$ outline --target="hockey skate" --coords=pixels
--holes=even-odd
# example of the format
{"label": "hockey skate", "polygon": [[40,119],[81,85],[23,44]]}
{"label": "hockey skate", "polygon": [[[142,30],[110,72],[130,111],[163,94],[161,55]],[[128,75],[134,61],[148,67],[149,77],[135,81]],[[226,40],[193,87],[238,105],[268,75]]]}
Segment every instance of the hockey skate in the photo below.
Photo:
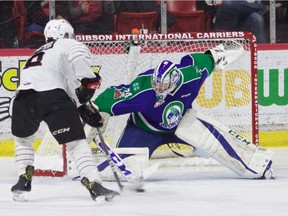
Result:
{"label": "hockey skate", "polygon": [[111,190],[108,189],[104,187],[100,184],[96,182],[90,182],[87,177],[83,177],[81,181],[82,185],[85,187],[86,187],[90,194],[92,199],[101,204],[101,203],[106,202],[111,202],[116,200],[120,195],[118,192]]}
{"label": "hockey skate", "polygon": [[267,166],[265,171],[262,176],[263,177],[258,178],[261,179],[276,179],[276,177],[272,168],[271,169],[272,161],[270,161]]}
{"label": "hockey skate", "polygon": [[26,168],[26,173],[23,174],[19,176],[19,179],[17,183],[13,186],[12,185],[11,191],[13,194],[13,200],[21,202],[26,202],[27,200],[28,191],[29,192],[31,191],[31,187],[32,177],[34,171],[34,167],[29,165]]}

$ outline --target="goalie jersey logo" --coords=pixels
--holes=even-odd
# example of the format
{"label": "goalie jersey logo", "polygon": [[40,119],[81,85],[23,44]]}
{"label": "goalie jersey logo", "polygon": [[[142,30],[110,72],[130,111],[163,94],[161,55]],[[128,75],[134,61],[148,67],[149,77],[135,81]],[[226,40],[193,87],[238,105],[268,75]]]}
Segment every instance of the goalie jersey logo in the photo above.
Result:
{"label": "goalie jersey logo", "polygon": [[182,102],[176,101],[177,102],[172,102],[168,104],[165,108],[163,112],[162,119],[162,123],[161,121],[160,126],[167,129],[171,129],[177,126],[180,122],[182,118],[183,114],[184,106]]}

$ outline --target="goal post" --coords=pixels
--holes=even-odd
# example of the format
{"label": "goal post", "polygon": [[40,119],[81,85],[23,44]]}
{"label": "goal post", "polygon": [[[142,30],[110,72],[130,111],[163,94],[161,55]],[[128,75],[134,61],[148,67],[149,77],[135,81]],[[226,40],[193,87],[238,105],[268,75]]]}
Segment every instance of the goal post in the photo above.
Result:
{"label": "goal post", "polygon": [[37,176],[58,177],[62,177],[67,175],[69,166],[68,163],[67,153],[65,144],[61,145],[59,145],[55,138],[52,135],[47,128],[44,136],[42,139],[41,143],[37,149],[35,151],[35,156],[34,160],[35,168],[34,175]]}
{"label": "goal post", "polygon": [[[257,46],[255,38],[250,32],[210,32],[208,33],[176,33],[166,34],[114,35],[77,35],[76,39],[86,45],[90,50],[92,54],[92,70],[99,71],[102,78],[101,88],[96,91],[95,98],[109,86],[123,84],[129,84],[138,74],[156,66],[165,59],[178,63],[183,55],[190,53],[201,52],[225,42],[233,40],[241,44],[244,48],[244,53],[234,62],[222,71],[214,71],[211,76],[207,79],[202,87],[196,100],[193,104],[193,108],[200,110],[203,113],[225,125],[247,139],[251,140],[254,144],[258,144],[259,139],[258,134],[258,95],[257,91],[258,87],[257,80]],[[113,147],[116,143],[126,123],[128,115],[111,117],[104,135],[106,141]],[[166,149],[160,148],[152,157],[169,157]],[[45,139],[44,139],[38,150],[45,151],[41,146],[47,146]],[[68,160],[64,163],[69,166],[69,154],[64,160]],[[49,144],[50,148],[53,144]]]}

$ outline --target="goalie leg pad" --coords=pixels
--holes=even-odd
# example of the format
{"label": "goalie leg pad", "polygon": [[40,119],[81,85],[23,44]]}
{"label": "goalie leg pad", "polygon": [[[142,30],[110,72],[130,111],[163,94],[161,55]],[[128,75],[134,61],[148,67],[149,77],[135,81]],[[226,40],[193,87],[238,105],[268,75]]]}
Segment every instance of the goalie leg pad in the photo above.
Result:
{"label": "goalie leg pad", "polygon": [[177,136],[201,151],[206,153],[206,156],[210,156],[223,165],[239,175],[248,178],[262,178],[266,171],[270,169],[271,162],[272,151],[255,145],[245,139],[239,139],[239,135],[235,136],[235,132],[232,133],[231,130],[213,119],[210,118],[201,114],[197,114],[193,109],[186,112],[186,113],[178,127],[175,133]]}

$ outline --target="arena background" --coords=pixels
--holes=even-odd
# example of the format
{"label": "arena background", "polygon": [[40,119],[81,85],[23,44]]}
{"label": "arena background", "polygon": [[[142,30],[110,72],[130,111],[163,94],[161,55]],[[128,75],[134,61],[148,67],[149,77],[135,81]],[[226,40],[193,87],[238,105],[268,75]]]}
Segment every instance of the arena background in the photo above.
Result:
{"label": "arena background", "polygon": [[[264,147],[273,148],[288,147],[287,141],[288,137],[287,129],[288,123],[288,65],[287,61],[288,51],[288,44],[266,44],[264,45],[258,45],[258,86],[264,89],[264,93],[258,95],[259,99],[259,144]],[[14,95],[19,81],[20,70],[23,66],[27,57],[35,50],[27,49],[8,49],[6,50],[0,50],[0,157],[9,157],[13,156],[14,149],[13,144],[13,140],[10,131],[11,120],[9,116],[9,102]],[[41,141],[40,139],[35,141],[36,149]]]}

